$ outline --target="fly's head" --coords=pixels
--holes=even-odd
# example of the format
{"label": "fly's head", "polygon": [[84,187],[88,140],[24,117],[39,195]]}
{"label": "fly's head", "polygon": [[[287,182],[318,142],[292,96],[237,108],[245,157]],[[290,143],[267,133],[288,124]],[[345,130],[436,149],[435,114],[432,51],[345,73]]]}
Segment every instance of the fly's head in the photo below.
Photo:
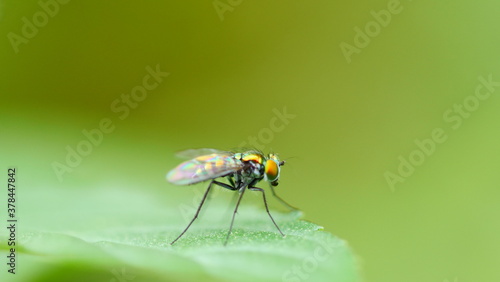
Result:
{"label": "fly's head", "polygon": [[280,161],[277,155],[275,154],[269,154],[267,158],[266,159],[264,166],[264,179],[269,182],[272,186],[277,186],[280,174],[280,167],[284,165],[286,161]]}

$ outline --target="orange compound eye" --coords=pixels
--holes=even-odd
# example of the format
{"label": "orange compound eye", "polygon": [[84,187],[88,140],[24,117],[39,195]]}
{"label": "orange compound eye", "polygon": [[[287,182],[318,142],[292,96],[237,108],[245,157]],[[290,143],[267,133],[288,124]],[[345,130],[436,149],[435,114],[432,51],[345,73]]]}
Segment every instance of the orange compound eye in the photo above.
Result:
{"label": "orange compound eye", "polygon": [[265,172],[267,180],[268,181],[273,182],[277,180],[279,176],[279,165],[273,160],[267,160],[266,163],[265,168]]}

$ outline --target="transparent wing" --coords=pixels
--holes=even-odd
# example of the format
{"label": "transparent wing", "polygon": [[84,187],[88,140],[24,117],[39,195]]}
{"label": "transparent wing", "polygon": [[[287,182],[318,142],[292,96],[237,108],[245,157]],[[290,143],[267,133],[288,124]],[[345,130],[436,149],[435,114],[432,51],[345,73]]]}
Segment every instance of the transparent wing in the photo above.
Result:
{"label": "transparent wing", "polygon": [[216,153],[200,156],[182,163],[168,173],[166,177],[169,182],[179,185],[185,185],[197,183],[203,181],[220,177],[239,170],[244,166],[243,162],[234,158],[232,153],[225,152],[224,154]]}
{"label": "transparent wing", "polygon": [[182,151],[175,153],[176,157],[183,159],[192,159],[201,156],[215,154],[226,155],[230,155],[233,153],[216,149],[206,148],[200,148],[198,149],[190,149]]}

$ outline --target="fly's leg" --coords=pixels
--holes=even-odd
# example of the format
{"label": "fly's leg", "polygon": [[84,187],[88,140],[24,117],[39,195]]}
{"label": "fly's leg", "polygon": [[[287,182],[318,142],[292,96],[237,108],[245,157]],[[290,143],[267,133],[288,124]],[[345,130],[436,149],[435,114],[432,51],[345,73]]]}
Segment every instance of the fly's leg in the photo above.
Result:
{"label": "fly's leg", "polygon": [[[229,184],[224,183],[214,180],[213,179],[213,184],[215,184],[226,189],[233,191],[238,190],[235,185],[233,180],[232,177],[228,176],[227,178],[229,182]],[[207,196],[206,204],[208,204],[214,196],[214,193],[212,193]],[[203,212],[205,211],[201,211],[201,215],[199,216],[203,215]],[[236,193],[235,196],[237,196]],[[234,201],[235,200],[231,201],[234,202]],[[216,193],[215,195],[217,195]],[[226,213],[227,215],[227,212]]]}
{"label": "fly's leg", "polygon": [[179,236],[169,244],[173,245],[178,239],[180,239],[189,228],[196,219],[197,218],[204,203],[207,198],[208,195],[212,186],[212,184],[215,184],[228,189],[233,190],[237,190],[237,188],[231,186],[214,180],[212,180],[209,185],[206,191],[198,208],[193,218],[187,226]]}
{"label": "fly's leg", "polygon": [[[236,202],[238,195],[239,194],[233,194],[233,195],[230,202],[231,204],[227,206],[225,213],[224,211],[224,215],[228,214]],[[230,184],[228,185],[233,187],[228,190],[233,190],[233,191],[237,190],[233,175],[226,176],[229,183]],[[226,186],[225,188],[227,188]]]}
{"label": "fly's leg", "polygon": [[187,226],[177,238],[170,243],[172,245],[180,238],[182,237],[184,233],[188,230],[191,225],[195,220],[198,216],[201,209],[205,201],[214,181],[211,181],[211,182],[208,187],[197,210],[193,218]]}
{"label": "fly's leg", "polygon": [[267,201],[266,199],[264,190],[262,188],[254,187],[249,187],[249,189],[254,191],[258,191],[262,192],[263,198],[263,199],[265,206],[267,212],[272,221],[282,236],[285,236],[276,223],[271,214],[268,207]]}
{"label": "fly's leg", "polygon": [[235,217],[236,214],[242,198],[245,191],[247,187],[247,185],[244,185],[240,190],[240,194],[234,211],[233,214],[229,230],[224,243],[224,247],[227,243],[229,238],[232,231],[233,226]]}
{"label": "fly's leg", "polygon": [[239,189],[232,183],[232,185],[231,185],[217,181],[213,180],[212,182],[215,184],[220,186],[221,187],[228,189],[232,191],[235,191]]}
{"label": "fly's leg", "polygon": [[299,209],[289,204],[276,194],[276,193],[273,186],[271,185],[270,185],[273,196],[279,200],[282,204],[288,207],[291,211],[298,210],[299,210]]}
{"label": "fly's leg", "polygon": [[236,193],[235,192],[231,198],[230,203],[227,207],[224,213],[224,218],[226,218],[227,217],[229,213],[233,211],[232,209],[235,205],[237,201],[238,197],[239,199],[239,194]]}
{"label": "fly's leg", "polygon": [[227,176],[227,178],[231,186],[236,187],[234,180],[234,177],[232,175],[228,175],[230,176]]}

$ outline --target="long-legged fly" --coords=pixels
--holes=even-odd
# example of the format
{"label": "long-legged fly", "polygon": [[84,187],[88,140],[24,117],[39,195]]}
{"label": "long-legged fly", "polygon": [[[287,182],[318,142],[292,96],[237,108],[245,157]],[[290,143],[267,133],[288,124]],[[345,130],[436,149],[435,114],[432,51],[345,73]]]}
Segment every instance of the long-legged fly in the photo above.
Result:
{"label": "long-legged fly", "polygon": [[[210,180],[210,182],[194,216],[187,226],[177,238],[170,243],[173,244],[180,238],[181,238],[198,216],[201,209],[213,185],[217,185],[230,190],[239,192],[238,200],[234,210],[229,230],[224,243],[226,245],[232,230],[235,217],[240,203],[245,191],[247,190],[262,192],[263,199],[266,210],[270,218],[282,236],[284,236],[283,232],[279,228],[269,211],[264,189],[254,186],[262,180],[268,181],[272,193],[280,202],[292,210],[297,209],[287,203],[275,193],[274,187],[277,186],[280,174],[280,169],[285,163],[285,161],[280,161],[276,154],[268,154],[267,156],[258,151],[254,150],[243,152],[230,152],[213,149],[193,149],[180,152],[179,156],[192,158],[182,163],[168,173],[166,177],[169,182],[179,185],[188,185]],[[221,182],[215,179],[227,178],[228,183]]]}

